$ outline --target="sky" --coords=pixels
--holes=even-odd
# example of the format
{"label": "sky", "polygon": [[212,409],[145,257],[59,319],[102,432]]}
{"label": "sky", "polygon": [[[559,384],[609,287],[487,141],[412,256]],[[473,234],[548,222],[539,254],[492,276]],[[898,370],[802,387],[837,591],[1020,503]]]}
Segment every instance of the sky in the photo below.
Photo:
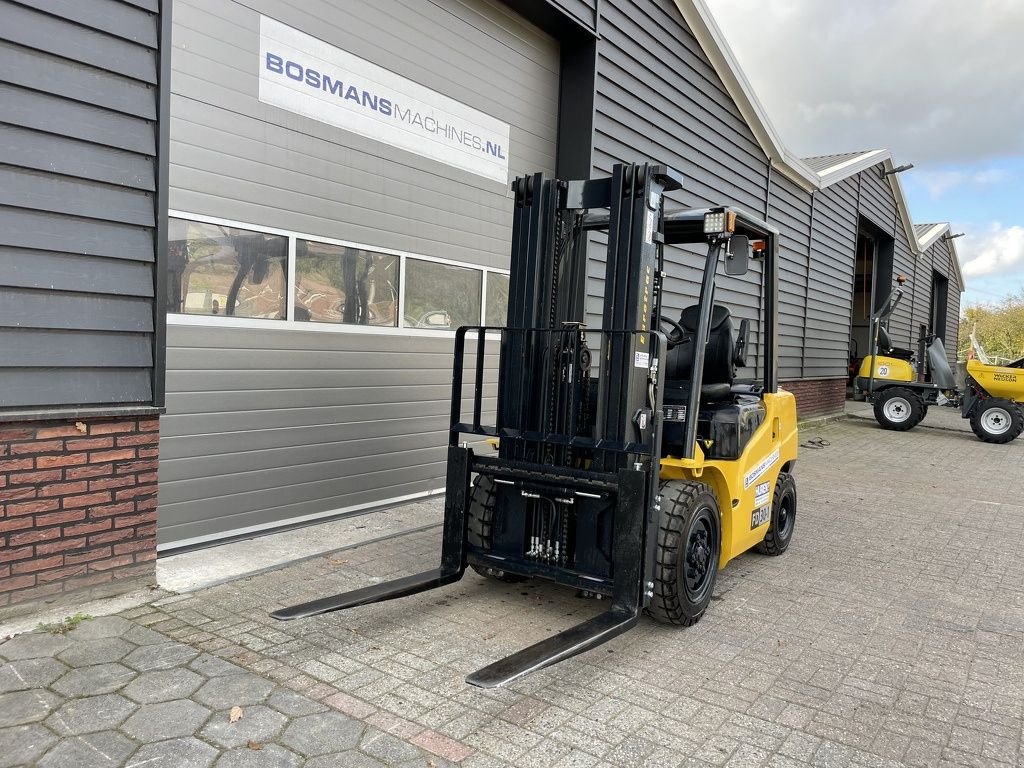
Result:
{"label": "sky", "polygon": [[786,148],[800,157],[868,149],[890,149],[895,165],[915,164],[900,176],[914,223],[950,222],[953,233],[965,233],[956,243],[967,287],[961,306],[998,302],[1006,295],[1024,290],[1024,0],[705,0]]}

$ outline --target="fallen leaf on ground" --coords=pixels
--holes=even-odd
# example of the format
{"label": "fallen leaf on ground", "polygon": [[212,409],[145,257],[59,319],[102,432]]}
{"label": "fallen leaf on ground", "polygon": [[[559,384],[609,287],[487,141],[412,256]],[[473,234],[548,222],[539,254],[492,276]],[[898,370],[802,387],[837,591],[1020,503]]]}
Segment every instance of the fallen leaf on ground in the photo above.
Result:
{"label": "fallen leaf on ground", "polygon": [[229,723],[235,723],[243,717],[243,712],[242,708],[238,706],[235,706],[231,708],[229,715]]}
{"label": "fallen leaf on ground", "polygon": [[333,566],[338,566],[347,564],[349,562],[345,559],[341,559],[329,557],[325,557],[326,561]]}
{"label": "fallen leaf on ground", "polygon": [[251,740],[247,742],[247,747],[251,750],[258,751],[263,749],[263,744],[259,742]]}

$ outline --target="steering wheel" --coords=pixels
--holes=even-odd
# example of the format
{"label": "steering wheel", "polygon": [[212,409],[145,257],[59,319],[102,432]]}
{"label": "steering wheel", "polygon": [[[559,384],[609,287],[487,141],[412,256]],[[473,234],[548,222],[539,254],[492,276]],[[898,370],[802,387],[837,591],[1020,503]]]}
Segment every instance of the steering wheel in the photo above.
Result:
{"label": "steering wheel", "polygon": [[685,341],[688,335],[681,325],[676,321],[666,316],[662,315],[658,317],[661,323],[671,326],[672,332],[667,337],[667,345],[668,349],[672,349]]}

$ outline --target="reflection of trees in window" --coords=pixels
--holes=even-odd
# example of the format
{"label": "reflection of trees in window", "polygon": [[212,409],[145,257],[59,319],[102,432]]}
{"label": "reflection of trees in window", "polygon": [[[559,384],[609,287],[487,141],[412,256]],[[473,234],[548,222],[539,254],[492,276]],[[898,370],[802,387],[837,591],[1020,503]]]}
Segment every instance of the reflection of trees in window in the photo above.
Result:
{"label": "reflection of trees in window", "polygon": [[296,243],[295,320],[395,327],[397,322],[399,258],[393,255],[300,239]]}
{"label": "reflection of trees in window", "polygon": [[507,317],[509,286],[509,276],[495,272],[489,272],[487,278],[486,301],[486,316],[485,325],[492,326],[505,326],[507,322]]}
{"label": "reflection of trees in window", "polygon": [[220,225],[193,222],[180,219],[170,219],[168,257],[168,311],[192,314],[222,314],[230,316],[282,319],[286,316],[286,276],[287,238]]}
{"label": "reflection of trees in window", "polygon": [[480,323],[482,271],[408,258],[406,264],[405,326],[415,328],[456,328],[463,325],[476,325]]}

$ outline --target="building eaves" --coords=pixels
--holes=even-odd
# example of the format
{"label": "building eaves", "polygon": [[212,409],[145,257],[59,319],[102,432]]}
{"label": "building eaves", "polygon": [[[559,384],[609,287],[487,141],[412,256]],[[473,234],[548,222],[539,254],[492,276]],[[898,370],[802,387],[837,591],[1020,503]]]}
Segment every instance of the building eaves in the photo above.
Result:
{"label": "building eaves", "polygon": [[738,108],[773,167],[811,193],[820,187],[818,175],[797,157],[786,149],[738,63],[713,17],[703,0],[675,0],[675,4]]}
{"label": "building eaves", "polygon": [[914,227],[920,251],[924,252],[941,239],[946,239],[961,293],[965,289],[965,285],[955,241],[952,237],[947,237],[953,233],[949,222],[938,222],[936,223],[919,224]]}
{"label": "building eaves", "polygon": [[[891,154],[888,150],[880,149],[839,155],[825,156],[827,158],[835,158],[834,162],[828,163],[819,162],[820,167],[814,170],[818,174],[820,186],[824,188],[857,174],[875,165],[891,159]],[[809,158],[804,158],[804,163],[808,162]],[[823,158],[811,158],[818,161]]]}

